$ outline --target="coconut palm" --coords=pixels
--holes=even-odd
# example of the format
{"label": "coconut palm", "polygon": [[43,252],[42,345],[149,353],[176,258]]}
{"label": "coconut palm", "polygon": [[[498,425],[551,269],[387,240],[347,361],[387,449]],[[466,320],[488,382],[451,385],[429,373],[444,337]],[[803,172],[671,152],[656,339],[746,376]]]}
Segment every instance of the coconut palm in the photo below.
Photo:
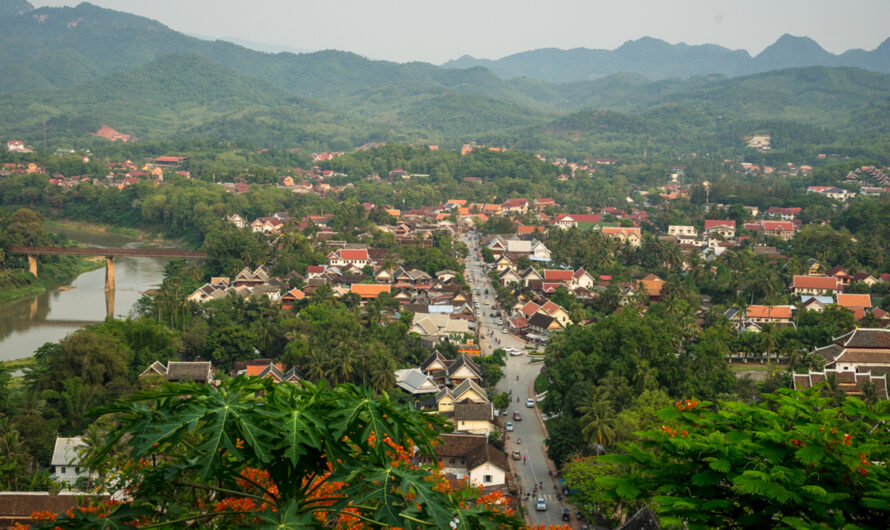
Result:
{"label": "coconut palm", "polygon": [[614,424],[615,416],[610,402],[606,397],[604,391],[597,389],[591,396],[587,403],[578,407],[578,412],[582,414],[580,421],[582,428],[582,433],[590,444],[594,445],[596,456],[600,455],[601,449],[611,444],[615,437]]}

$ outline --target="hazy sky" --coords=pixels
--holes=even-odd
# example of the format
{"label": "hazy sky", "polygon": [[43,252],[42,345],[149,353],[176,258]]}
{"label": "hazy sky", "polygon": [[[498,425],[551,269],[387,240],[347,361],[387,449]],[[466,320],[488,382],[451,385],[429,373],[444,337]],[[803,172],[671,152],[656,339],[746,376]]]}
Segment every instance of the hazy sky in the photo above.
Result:
{"label": "hazy sky", "polygon": [[[613,49],[628,40],[650,35],[674,43],[702,44],[712,43],[757,54],[784,33],[811,37],[829,51],[839,53],[851,48],[873,49],[890,36],[890,0],[450,0],[434,2],[422,0],[90,0],[94,4],[156,19],[175,30],[210,37],[231,37],[310,50],[329,49],[348,50],[373,58],[403,62],[417,60],[438,63],[467,54],[482,58],[498,58],[515,52],[544,47],[570,48],[577,47]],[[77,5],[77,0],[31,0],[35,6]]]}

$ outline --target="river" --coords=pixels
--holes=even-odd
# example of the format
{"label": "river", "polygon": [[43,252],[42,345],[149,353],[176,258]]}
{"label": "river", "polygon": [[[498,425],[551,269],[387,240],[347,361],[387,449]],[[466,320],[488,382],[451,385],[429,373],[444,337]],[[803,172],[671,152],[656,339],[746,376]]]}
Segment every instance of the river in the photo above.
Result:
{"label": "river", "polygon": [[[11,360],[30,356],[39,347],[47,342],[56,342],[71,333],[86,322],[102,322],[106,315],[105,267],[79,275],[71,284],[74,288],[70,290],[51,289],[35,297],[15,301],[0,305],[0,361]],[[162,280],[165,260],[156,258],[117,257],[114,262],[116,287],[113,299],[113,314],[118,318],[127,316],[144,291],[157,287]],[[137,248],[145,244],[134,238],[116,234],[75,230],[54,227],[50,230],[66,234],[72,240],[91,246],[117,248]]]}

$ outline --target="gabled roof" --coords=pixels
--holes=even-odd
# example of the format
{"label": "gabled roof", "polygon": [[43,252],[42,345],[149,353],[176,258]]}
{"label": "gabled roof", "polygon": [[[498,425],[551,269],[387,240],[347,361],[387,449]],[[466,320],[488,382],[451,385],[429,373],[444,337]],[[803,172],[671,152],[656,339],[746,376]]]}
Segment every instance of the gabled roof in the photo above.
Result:
{"label": "gabled roof", "polygon": [[520,309],[521,313],[527,317],[530,317],[536,313],[542,307],[534,302],[530,301]]}
{"label": "gabled roof", "polygon": [[451,363],[446,369],[446,373],[449,377],[456,373],[461,367],[465,366],[470,370],[480,379],[482,378],[482,372],[478,365],[470,359],[470,357],[462,353],[455,359]]}
{"label": "gabled roof", "polygon": [[187,381],[206,382],[211,379],[211,375],[212,367],[210,361],[188,362],[169,361],[167,365],[166,378],[171,381]]}
{"label": "gabled roof", "polygon": [[490,402],[479,403],[467,402],[458,402],[454,404],[454,412],[453,419],[460,421],[492,421],[493,417],[493,410]]}
{"label": "gabled roof", "polygon": [[549,328],[551,324],[555,321],[554,317],[541,313],[536,313],[529,318],[529,326],[539,328],[545,330]]}
{"label": "gabled roof", "polygon": [[449,365],[451,361],[446,358],[442,353],[436,350],[425,360],[420,364],[420,369],[425,372],[429,370],[431,365],[436,364],[440,364],[443,370]]}
{"label": "gabled roof", "polygon": [[75,465],[81,461],[78,455],[78,449],[87,446],[82,437],[73,437],[69,438],[61,437],[56,437],[54,449],[51,461],[51,466],[64,466]]}
{"label": "gabled roof", "polygon": [[395,371],[396,379],[396,385],[413,395],[437,393],[440,390],[433,380],[419,369],[415,368],[400,370]]}
{"label": "gabled roof", "polygon": [[861,308],[871,308],[872,306],[871,296],[868,294],[853,294],[837,293],[837,304],[843,307],[852,308],[856,307]]}
{"label": "gabled roof", "polygon": [[466,379],[459,385],[452,390],[452,396],[455,400],[462,401],[462,397],[469,391],[472,391],[478,395],[486,402],[488,402],[488,396],[486,391],[472,379]]}
{"label": "gabled roof", "polygon": [[839,288],[838,278],[830,276],[819,276],[795,275],[793,281],[792,287],[796,289],[838,290]]}
{"label": "gabled roof", "polygon": [[350,287],[350,292],[357,294],[363,299],[371,299],[376,298],[381,294],[390,292],[390,284],[352,284]]}
{"label": "gabled roof", "polygon": [[552,316],[555,313],[560,310],[566,311],[562,307],[549,300],[540,308],[545,311]]}
{"label": "gabled roof", "polygon": [[338,249],[335,253],[340,259],[349,260],[369,260],[368,251],[365,249]]}
{"label": "gabled roof", "polygon": [[783,319],[791,319],[793,306],[778,306],[756,305],[751,305],[746,308],[747,310],[747,318],[760,318]]}
{"label": "gabled roof", "polygon": [[705,230],[720,227],[726,227],[735,230],[736,226],[736,222],[733,220],[720,220],[712,219],[710,220],[704,220],[704,226]]}
{"label": "gabled roof", "polygon": [[570,282],[573,278],[574,273],[572,270],[550,269],[545,269],[543,279],[546,281],[555,281]]}

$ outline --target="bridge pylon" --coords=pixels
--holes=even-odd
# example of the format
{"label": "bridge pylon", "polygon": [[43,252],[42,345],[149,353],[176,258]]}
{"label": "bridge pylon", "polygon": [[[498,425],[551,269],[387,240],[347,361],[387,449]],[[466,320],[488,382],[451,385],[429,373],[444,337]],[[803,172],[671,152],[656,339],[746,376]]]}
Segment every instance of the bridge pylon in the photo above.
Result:
{"label": "bridge pylon", "polygon": [[106,256],[106,264],[105,285],[105,291],[112,291],[115,289],[114,268],[114,256]]}

